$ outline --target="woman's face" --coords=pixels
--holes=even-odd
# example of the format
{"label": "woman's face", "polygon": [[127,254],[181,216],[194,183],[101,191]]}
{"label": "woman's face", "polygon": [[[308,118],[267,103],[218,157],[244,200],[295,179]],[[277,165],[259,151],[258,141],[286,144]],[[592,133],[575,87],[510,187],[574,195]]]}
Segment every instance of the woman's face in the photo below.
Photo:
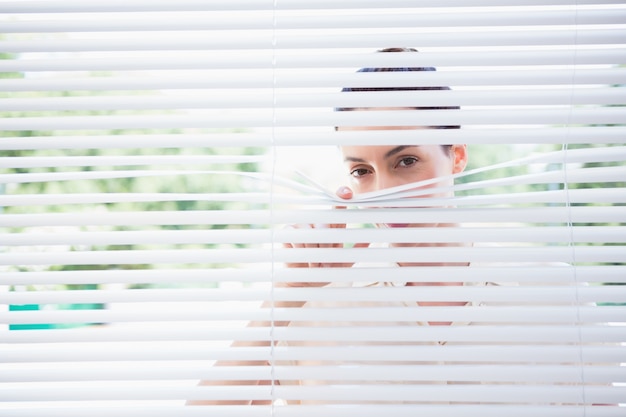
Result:
{"label": "woman's face", "polygon": [[[410,183],[442,177],[441,181],[426,185],[424,189],[453,185],[453,180],[449,176],[463,171],[467,162],[467,153],[465,145],[453,145],[449,147],[438,145],[406,145],[392,146],[385,145],[381,146],[345,146],[341,148],[343,158],[346,169],[350,177],[351,187],[356,195],[363,193],[381,190]],[[453,195],[451,191],[442,191],[424,195],[421,197],[449,197]],[[390,227],[405,227],[421,225],[389,224]]]}
{"label": "woman's face", "polygon": [[[410,183],[442,177],[441,181],[425,186],[429,188],[440,186],[452,185],[452,180],[448,176],[462,171],[465,165],[465,145],[453,145],[451,149],[437,145],[406,145],[392,146],[384,145],[382,146],[345,146],[341,148],[345,166],[349,174],[353,191],[357,194],[381,190]],[[440,196],[450,196],[449,192],[427,195],[431,197]]]}

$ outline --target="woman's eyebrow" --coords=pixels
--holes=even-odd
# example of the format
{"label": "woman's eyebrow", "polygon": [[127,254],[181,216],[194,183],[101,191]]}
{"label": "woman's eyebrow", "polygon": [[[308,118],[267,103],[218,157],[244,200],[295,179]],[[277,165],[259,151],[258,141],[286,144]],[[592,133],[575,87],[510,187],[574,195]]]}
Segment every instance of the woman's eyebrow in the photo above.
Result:
{"label": "woman's eyebrow", "polygon": [[[389,158],[399,153],[408,148],[417,148],[420,146],[418,145],[401,145],[392,149],[385,153],[384,158],[385,159]],[[349,156],[344,157],[344,162],[355,162],[364,163],[367,161],[361,158]]]}
{"label": "woman's eyebrow", "polygon": [[402,145],[394,148],[385,153],[384,157],[385,159],[389,158],[406,149],[409,148],[415,147],[416,148],[420,146],[416,145]]}
{"label": "woman's eyebrow", "polygon": [[355,157],[346,156],[344,159],[344,162],[355,162],[364,163],[367,162],[363,159]]}

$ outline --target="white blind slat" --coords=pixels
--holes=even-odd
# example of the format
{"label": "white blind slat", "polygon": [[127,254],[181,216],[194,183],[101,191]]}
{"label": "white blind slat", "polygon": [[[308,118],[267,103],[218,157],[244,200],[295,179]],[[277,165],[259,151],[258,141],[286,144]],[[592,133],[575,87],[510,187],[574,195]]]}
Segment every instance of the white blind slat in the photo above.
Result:
{"label": "white blind slat", "polygon": [[[271,219],[267,212],[260,210],[234,210],[229,212],[219,211],[197,211],[184,213],[167,211],[138,213],[134,212],[117,212],[99,213],[97,218],[89,214],[76,213],[70,215],[66,213],[0,215],[0,225],[5,226],[23,227],[47,225],[54,226],[106,226],[125,225],[132,226],[165,225],[232,224],[268,224]],[[525,209],[471,208],[459,208],[451,211],[425,208],[419,211],[419,219],[424,222],[434,223],[452,222],[463,217],[468,223],[483,222],[502,222],[561,223],[569,217],[574,222],[592,223],[601,222],[625,222],[626,214],[620,207],[607,207],[601,213],[591,207],[578,206],[565,209],[561,207],[541,207]],[[342,210],[315,210],[310,208],[297,211],[276,211],[272,213],[276,222],[280,224],[307,224],[314,214],[320,224],[345,223],[383,223],[393,221],[403,223],[410,223],[416,219],[414,211],[399,209],[363,209],[346,212]]]}
{"label": "white blind slat", "polygon": [[[294,48],[364,48],[376,43],[393,44],[397,36],[384,34],[335,35],[301,36],[290,34],[281,35],[270,32],[272,21],[268,18],[267,27],[269,32],[260,34],[241,34],[219,39],[182,37],[177,40],[174,33],[160,41],[139,39],[117,40],[47,40],[42,42],[26,41],[2,41],[0,44],[6,52],[66,52],[158,50],[162,49],[184,51],[213,49],[218,50],[242,50],[251,48],[258,49],[266,48],[277,38],[277,49]],[[496,37],[493,31],[461,33],[455,32],[431,34],[427,33],[405,35],[405,41],[411,44],[419,44],[429,48],[444,47],[525,46],[539,46],[567,44],[573,40],[569,31],[523,31],[505,30],[498,32]],[[577,41],[585,45],[597,45],[611,44],[623,34],[623,30],[615,29],[591,29],[578,32]]]}
{"label": "white blind slat", "polygon": [[[624,414],[626,343],[625,161],[626,7],[618,0],[408,1],[336,0],[126,1],[0,1],[0,92],[0,369],[0,414],[4,416],[233,416],[460,416],[615,417]],[[457,145],[452,168],[438,146],[467,143],[467,167]],[[349,201],[339,198],[334,191],[345,184],[360,192]],[[415,47],[420,53],[379,53],[386,47]],[[348,145],[350,166],[341,162]],[[385,173],[398,181],[382,184]],[[264,405],[241,405],[256,399]],[[344,88],[378,90],[345,92]],[[357,69],[392,68],[382,72]]]}
{"label": "white blind slat", "polygon": [[[209,155],[205,156],[195,155],[146,155],[144,156],[97,156],[93,157],[85,156],[76,157],[68,156],[34,157],[6,158],[0,162],[0,166],[4,168],[18,168],[78,166],[119,165],[181,164],[236,163],[271,162],[269,158],[262,156],[224,155]],[[537,164],[560,163],[620,162],[626,153],[623,149],[612,147],[603,148],[570,150],[565,156],[560,152],[553,152],[519,159],[492,166],[479,168],[457,175],[458,177],[500,168],[533,163]],[[203,173],[238,175],[261,179],[270,180],[270,177],[259,174],[231,171],[190,171],[194,173]],[[536,173],[534,177],[547,174],[548,173]],[[284,183],[289,179],[283,179]],[[182,170],[181,175],[186,173]],[[506,179],[498,179],[502,181]]]}
{"label": "white blind slat", "polygon": [[124,129],[161,128],[165,129],[182,128],[231,128],[235,126],[248,127],[270,127],[275,124],[280,127],[307,126],[317,127],[327,125],[329,120],[338,126],[387,126],[391,123],[395,126],[413,126],[417,123],[423,125],[453,125],[457,123],[468,125],[478,125],[493,124],[500,125],[523,124],[535,125],[572,123],[577,124],[617,124],[624,119],[626,111],[619,107],[608,107],[603,109],[567,108],[528,109],[522,112],[505,109],[483,110],[479,109],[451,110],[431,110],[426,115],[403,112],[382,112],[368,111],[369,115],[364,115],[359,112],[346,112],[330,116],[317,113],[307,114],[303,112],[292,114],[279,112],[277,121],[273,123],[261,114],[262,112],[239,114],[192,116],[155,115],[133,116],[101,116],[97,118],[80,116],[68,117],[50,117],[5,119],[0,122],[0,128],[11,131],[28,129],[36,121],[42,129],[63,130],[105,129]]}
{"label": "white blind slat", "polygon": [[[363,95],[356,98],[340,94],[326,95],[275,95],[273,101],[271,92],[256,92],[240,96],[234,94],[228,98],[187,96],[172,96],[162,97],[153,103],[146,103],[145,98],[123,96],[115,97],[81,98],[73,97],[46,99],[7,99],[0,103],[0,110],[36,111],[41,110],[102,110],[184,108],[236,108],[240,107],[257,108],[266,108],[274,106],[289,108],[324,107],[371,107],[377,104],[387,107],[430,106],[451,106],[455,105],[470,106],[493,105],[533,105],[596,104],[620,104],[623,99],[623,93],[614,87],[605,89],[583,89],[573,92],[566,90],[557,90],[551,91],[547,89],[518,91],[513,90],[492,92],[425,92],[419,100],[415,99],[413,94],[377,94]],[[623,81],[626,81],[626,70],[624,72]]]}
{"label": "white blind slat", "polygon": [[[348,84],[340,80],[353,80],[356,74],[331,74],[327,77],[321,77],[317,71],[305,79],[289,75],[288,69],[351,68],[367,66],[378,67],[388,65],[403,67],[416,67],[433,65],[451,67],[466,67],[469,59],[476,66],[484,67],[473,75],[488,85],[503,85],[508,79],[515,84],[515,78],[504,72],[492,71],[491,66],[501,67],[504,61],[508,66],[563,65],[572,65],[572,50],[556,46],[546,51],[536,50],[484,51],[479,54],[460,51],[448,52],[424,52],[415,57],[399,57],[381,59],[375,55],[323,55],[313,51],[305,56],[278,51],[274,52],[276,61],[285,74],[276,81],[277,85],[287,87],[299,86],[324,87],[336,85],[343,87]],[[220,54],[221,50],[209,53],[195,52],[193,56],[172,51],[175,60],[139,50],[136,54],[115,60],[89,57],[78,59],[68,59],[63,56],[53,59],[42,57],[25,61],[0,61],[0,68],[4,71],[93,71],[102,69],[112,71],[159,70],[163,71],[180,70],[238,70],[242,68],[259,69],[273,69],[272,62],[266,53],[259,54],[252,52],[246,55]],[[617,44],[609,47],[594,45],[593,49],[582,49],[576,53],[576,63],[580,65],[600,65],[621,62],[625,50]],[[222,80],[177,78],[174,85],[180,88],[193,87],[199,82],[201,87],[216,87],[245,88],[249,86],[265,86],[269,88],[273,81],[260,78],[250,79],[231,79],[229,84]],[[561,72],[553,72],[549,67],[539,71],[533,71],[532,83],[547,80],[557,85],[564,82]],[[133,81],[139,90],[147,83],[157,83],[159,88],[165,88],[173,82],[167,79],[172,76],[166,72],[164,80],[138,79]],[[122,74],[120,79],[99,79],[95,77],[89,85],[89,89],[97,89],[103,83],[114,83],[125,82]],[[2,80],[1,85],[18,83],[27,85],[43,83],[47,80]],[[455,77],[451,85],[472,85],[472,78]],[[80,78],[55,80],[60,88],[66,83],[81,82]],[[453,73],[440,73],[438,79],[454,77]],[[367,79],[367,74],[361,74],[358,79]],[[398,74],[399,79],[413,76]],[[583,67],[580,72],[583,77],[587,70]],[[490,75],[482,77],[483,73]],[[603,83],[606,79],[597,81]]]}
{"label": "white blind slat", "polygon": [[[236,0],[226,3],[213,3],[207,4],[200,0],[185,0],[176,5],[172,5],[166,1],[153,1],[137,0],[130,4],[119,0],[113,0],[109,2],[95,2],[86,8],[81,1],[74,0],[69,2],[53,1],[43,2],[39,1],[17,2],[7,2],[1,10],[13,13],[64,13],[101,12],[116,11],[120,12],[139,11],[165,11],[238,10],[271,10],[273,6],[259,0]],[[363,1],[347,0],[340,3],[329,1],[305,1],[285,0],[281,6],[282,10],[317,9],[379,9],[402,8],[415,6],[410,0],[392,0],[384,5],[372,0]],[[422,3],[420,7],[453,7],[500,6],[501,4],[493,0],[471,2],[459,0],[446,0],[442,2],[435,1]],[[517,0],[506,5],[513,6],[570,5],[570,0]],[[577,4],[621,4],[619,0],[586,0]]]}
{"label": "white blind slat", "polygon": [[[243,202],[257,204],[268,203],[270,199],[269,195],[265,193],[229,193],[215,194],[193,193],[183,194],[177,193],[161,194],[145,193],[111,194],[107,195],[86,193],[82,194],[47,196],[38,195],[8,196],[0,197],[0,203],[5,206],[22,206],[53,205],[60,201],[69,204],[95,204],[129,202],[203,201]],[[580,189],[566,193],[559,191],[554,191],[530,193],[504,194],[491,196],[470,196],[456,199],[454,202],[461,206],[474,206],[482,204],[531,203],[546,203],[557,204],[598,202],[599,203],[623,203],[626,199],[626,194],[619,190],[612,192],[607,189]],[[324,196],[322,201],[309,198],[285,194],[274,196],[273,201],[282,203],[309,204],[313,203],[338,205],[335,197]],[[420,203],[427,208],[438,207],[450,203],[450,199],[432,199]],[[415,203],[411,201],[397,199],[385,201],[387,207],[394,205],[400,208],[412,207]],[[375,207],[382,204],[377,201],[365,201],[357,203],[350,203],[350,205],[358,204],[363,207]],[[450,217],[456,219],[461,216],[454,215],[458,212],[454,211]],[[483,212],[480,217],[486,217]]]}
{"label": "white blind slat", "polygon": [[[415,25],[422,27],[457,26],[464,27],[483,26],[572,25],[572,17],[562,11],[545,10],[541,11],[533,10],[512,12],[508,11],[494,11],[490,12],[469,10],[462,13],[420,12],[401,12],[378,14],[353,14],[349,21],[343,16],[304,16],[295,14],[282,16],[279,22],[280,27],[286,29],[306,29],[385,28],[409,27]],[[26,21],[18,22],[9,22],[3,27],[6,33],[94,32],[139,31],[237,30],[254,29],[262,29],[267,27],[267,17],[260,13],[250,16],[239,14],[238,20],[221,19],[207,20],[207,17],[215,16],[214,12],[203,16],[186,16],[185,21],[172,21],[166,16],[156,16],[148,21],[139,21],[117,15],[114,20],[91,19],[86,18],[79,21],[58,19],[33,22]],[[576,12],[576,22],[581,25],[598,24],[622,24],[626,15],[622,10],[582,10]],[[228,14],[224,13],[224,17],[228,18]]]}
{"label": "white blind slat", "polygon": [[311,262],[316,263],[330,263],[359,262],[366,258],[371,262],[413,262],[417,263],[440,262],[493,262],[495,258],[501,262],[568,262],[574,258],[580,262],[620,262],[623,256],[623,249],[618,246],[605,248],[588,246],[577,248],[574,252],[571,248],[563,247],[546,246],[544,247],[523,247],[475,248],[468,252],[465,248],[451,247],[440,250],[429,248],[407,249],[399,248],[392,252],[379,249],[360,249],[346,248],[342,250],[317,248],[296,250],[286,249],[270,251],[269,249],[217,249],[212,251],[200,250],[143,250],[125,251],[121,250],[104,252],[96,251],[69,252],[60,254],[50,253],[22,254],[0,254],[0,260],[5,265],[86,265],[109,264],[196,264],[239,261],[246,263],[280,262],[293,263]]}
{"label": "white blind slat", "polygon": [[[368,398],[354,386],[338,390],[332,387],[321,386],[297,387],[282,386],[274,391],[278,397],[288,399],[335,400],[346,398],[355,401],[383,401],[387,399],[395,401],[445,401],[449,398],[459,402],[475,401],[480,402],[494,400],[501,403],[517,399],[527,402],[540,403],[553,400],[559,403],[578,403],[581,399],[579,391],[576,387],[551,385],[548,389],[540,385],[530,385],[521,393],[514,387],[503,385],[445,385],[441,387],[422,385],[391,387],[387,385],[375,385],[375,394]],[[182,388],[173,384],[169,385],[163,384],[142,389],[134,386],[130,389],[122,384],[111,386],[100,384],[92,386],[77,386],[70,391],[65,387],[39,389],[33,388],[30,392],[34,401],[66,401],[75,398],[85,401],[128,400],[174,400],[184,398],[205,399],[221,399],[244,400],[248,398],[271,399],[272,395],[269,387],[258,386],[198,388]],[[587,398],[598,403],[619,401],[625,390],[616,388],[602,390],[592,387],[587,390]],[[8,388],[0,394],[1,399],[11,398],[22,400],[27,398],[22,390]]]}
{"label": "white blind slat", "polygon": [[[15,292],[1,298],[13,304],[55,303],[60,304],[80,302],[96,303],[119,302],[159,302],[260,301],[272,299],[276,301],[308,300],[346,302],[408,302],[412,300],[431,301],[482,302],[565,303],[581,303],[601,301],[612,302],[623,302],[626,292],[621,286],[565,287],[561,286],[483,287],[464,286],[462,287],[419,286],[415,287],[387,287],[373,291],[367,288],[276,288],[271,298],[269,289],[238,289],[154,290],[137,290],[133,291],[113,290],[38,291],[34,292]],[[372,277],[362,277],[365,281]]]}
{"label": "white blind slat", "polygon": [[99,232],[65,233],[61,235],[50,233],[13,234],[4,237],[3,242],[7,246],[54,245],[64,245],[159,244],[187,244],[234,243],[261,244],[273,242],[278,243],[290,243],[296,241],[303,243],[330,243],[361,242],[373,237],[382,241],[427,242],[449,243],[454,242],[569,242],[621,243],[626,239],[620,227],[581,226],[573,232],[566,227],[546,227],[512,228],[499,227],[495,228],[469,228],[442,232],[436,228],[423,228],[418,240],[411,230],[380,229],[375,232],[365,229],[330,229],[280,230],[276,231],[266,230],[227,230],[144,232]]}
{"label": "white blind slat", "polygon": [[[60,282],[71,284],[109,284],[113,283],[134,284],[138,283],[149,284],[166,284],[170,282],[173,275],[177,276],[179,282],[193,284],[219,282],[257,282],[261,283],[271,281],[272,275],[271,271],[258,269],[223,269],[201,268],[184,270],[163,268],[158,270],[143,270],[79,271],[5,272],[0,278],[0,284],[8,285],[12,283],[16,285],[53,285]],[[420,267],[422,282],[470,282],[491,281],[525,283],[534,282],[534,277],[545,271],[545,267],[537,266],[533,267],[516,265],[507,266],[503,264],[498,266],[465,268],[449,267]],[[550,284],[570,284],[578,278],[578,282],[601,283],[605,282],[622,283],[626,282],[625,268],[621,266],[579,266],[575,268],[551,268],[549,276],[543,277],[543,282]],[[278,269],[273,274],[275,282],[350,282],[362,279],[362,270],[342,269],[325,270],[307,269],[288,270]],[[377,271],[396,282],[408,282],[417,271],[413,268],[378,267]]]}
{"label": "white blind slat", "polygon": [[348,310],[328,308],[322,309],[307,309],[302,312],[280,309],[261,311],[257,309],[233,309],[224,311],[223,306],[214,306],[205,309],[200,303],[195,310],[189,311],[160,313],[147,310],[143,311],[119,312],[103,310],[85,311],[21,311],[0,315],[0,320],[6,323],[23,324],[46,323],[50,324],[79,323],[135,323],[164,322],[231,321],[235,320],[254,321],[269,321],[273,318],[278,321],[312,321],[331,322],[340,317],[343,321],[384,323],[388,321],[418,322],[439,321],[459,322],[463,321],[501,323],[560,323],[567,325],[577,322],[588,322],[603,323],[620,321],[621,308],[606,307],[600,310],[592,307],[586,308],[577,306],[571,307],[474,307],[457,308],[425,307],[405,309],[378,307],[369,309],[365,308],[352,308]]}
{"label": "white blind slat", "polygon": [[[127,136],[128,140],[115,136],[104,135],[98,136],[83,136],[79,135],[60,137],[52,141],[45,137],[21,138],[8,137],[0,141],[0,150],[31,149],[86,149],[94,147],[101,149],[121,149],[143,147],[167,148],[177,145],[193,147],[216,146],[263,146],[271,144],[271,138],[265,134],[253,135],[240,133],[236,135],[217,135],[211,134],[203,136],[185,135],[159,135]],[[572,144],[587,143],[592,139],[616,144],[624,143],[626,129],[617,127],[578,128],[574,127],[565,129],[543,129],[537,128],[517,129],[513,131],[502,129],[438,130],[425,133],[418,131],[403,134],[399,130],[397,139],[407,144],[419,143],[424,144],[434,144],[453,143],[462,136],[470,144],[492,143],[497,138],[502,138],[505,144],[535,144],[547,134],[553,134],[546,143],[557,143],[566,139]],[[292,134],[277,134],[274,138],[278,147],[287,146],[303,146],[311,141],[321,145],[338,144],[344,145],[357,144],[365,140],[375,144],[391,144],[389,135],[374,131],[357,133],[345,131],[339,135],[325,132],[314,134],[299,131],[297,137]]]}
{"label": "white blind slat", "polygon": [[[452,417],[459,412],[458,408],[442,405],[406,405],[380,406],[367,404],[361,406],[357,405],[350,407],[364,417],[375,417],[390,410],[399,417],[412,417],[416,412],[426,414],[435,414],[445,417]],[[75,405],[67,407],[57,405],[53,403],[47,403],[44,408],[39,408],[28,410],[14,409],[6,416],[13,417],[35,417],[48,416],[51,411],[69,417],[79,417],[87,413],[96,417],[105,417],[119,410],[119,405],[111,405],[105,402],[99,404],[98,409],[92,410],[88,407]],[[176,406],[165,405],[153,406],[148,403],[130,410],[138,417],[151,416],[149,417],[199,416],[203,410],[191,407],[183,408]],[[329,417],[340,417],[344,415],[345,410],[312,405],[299,407],[298,409],[284,408],[283,415],[289,417],[313,417],[322,412]],[[536,415],[544,417],[561,417],[582,416],[576,406],[564,406],[556,408],[552,406],[528,406],[528,411]],[[216,413],[231,416],[267,416],[269,407],[229,406],[214,406]],[[491,405],[474,405],[464,406],[464,410],[487,417],[497,417],[503,414],[511,413],[518,410],[517,406],[489,404]],[[621,410],[604,407],[595,407],[586,414],[591,417],[620,417]]]}
{"label": "white blind slat", "polygon": [[[374,381],[379,380],[420,382],[449,381],[480,382],[479,377],[493,383],[522,381],[535,384],[574,381],[579,383],[583,382],[579,367],[575,365],[569,367],[559,366],[537,366],[533,367],[508,365],[487,366],[473,365],[454,365],[444,368],[434,365],[420,365],[390,366],[381,370],[379,366],[365,366],[342,369],[329,366],[309,367],[303,372],[307,379],[357,381]],[[158,369],[158,363],[144,363],[132,365],[131,370],[128,363],[107,363],[106,367],[95,367],[93,371],[96,377],[82,366],[72,366],[66,364],[42,366],[39,373],[17,367],[8,371],[4,376],[6,381],[14,382],[43,381],[63,381],[119,380],[124,381],[138,380],[193,379],[196,371],[195,364],[179,363],[175,369]],[[247,378],[258,380],[267,377],[267,370],[262,367],[230,367],[220,366],[209,369],[206,374],[214,378],[229,381]],[[590,368],[586,378],[596,383],[610,383],[613,379],[622,377],[624,371],[617,369],[609,370]],[[301,371],[294,367],[278,366],[275,369],[276,376],[283,380],[297,379]],[[66,367],[64,379],[60,379],[61,367]]]}
{"label": "white blind slat", "polygon": [[[476,363],[490,362],[496,364],[524,361],[542,365],[576,363],[580,360],[591,362],[619,362],[624,360],[624,352],[620,346],[568,345],[531,344],[517,345],[494,345],[484,344],[480,346],[447,344],[443,346],[438,345],[390,346],[331,346],[310,348],[294,347],[286,348],[276,347],[276,355],[284,360],[347,361],[376,361],[384,351],[389,353],[389,360],[391,364],[413,360],[417,357],[423,357],[433,361],[462,361],[467,363],[469,357]],[[96,341],[92,342],[87,341],[83,343],[59,343],[11,344],[6,346],[6,360],[16,364],[23,364],[28,367],[38,363],[47,362],[70,363],[91,362],[106,363],[110,361],[131,361],[138,363],[145,361],[172,361],[176,363],[182,361],[204,361],[204,365],[216,360],[259,360],[268,361],[272,359],[266,347],[247,348],[217,347],[213,343],[188,341],[184,344],[177,342],[158,341],[136,342],[110,342],[103,344]],[[68,358],[68,352],[73,353]]]}
{"label": "white blind slat", "polygon": [[[578,326],[547,326],[461,326],[452,332],[449,326],[434,326],[420,327],[418,332],[407,332],[407,326],[393,327],[369,327],[363,326],[346,329],[334,327],[305,328],[301,327],[291,328],[287,331],[281,328],[275,328],[275,336],[285,342],[307,341],[312,342],[359,343],[437,343],[441,341],[470,344],[475,343],[505,344],[510,343],[559,343],[563,344],[578,343],[582,340],[588,343],[619,343],[623,338],[623,329],[614,327]],[[139,333],[135,327],[106,329],[100,332],[78,332],[54,330],[34,332],[10,332],[4,340],[9,343],[100,342],[111,342],[129,341],[133,342],[186,340],[193,341],[226,341],[235,339],[242,341],[263,341],[268,342],[272,339],[269,328],[247,328],[243,330],[231,328],[215,328],[208,332],[201,332],[207,327],[201,325],[193,326],[189,325],[184,328],[163,328],[159,329],[147,328]]]}

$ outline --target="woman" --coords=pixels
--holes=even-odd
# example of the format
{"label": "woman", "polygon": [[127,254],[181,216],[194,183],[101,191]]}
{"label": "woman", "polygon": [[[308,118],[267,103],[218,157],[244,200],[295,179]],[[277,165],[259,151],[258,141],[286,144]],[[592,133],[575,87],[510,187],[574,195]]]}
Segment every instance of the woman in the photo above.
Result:
{"label": "woman", "polygon": [[[469,161],[466,144],[443,145],[343,146],[341,150],[345,168],[345,172],[349,175],[350,185],[338,189],[336,193],[340,198],[348,200],[359,194],[382,190],[398,186],[441,177],[439,182],[430,183],[427,188],[450,188],[453,184],[452,175],[462,172]],[[336,127],[337,131],[366,131],[379,130],[384,131],[442,129],[457,129],[461,126],[370,126],[368,127]],[[399,87],[381,88],[362,87],[358,88],[343,88],[342,92],[403,91],[449,90],[449,87]],[[460,108],[459,107],[435,107],[337,108],[338,111],[364,111],[447,110]],[[431,67],[401,67],[397,68],[362,68],[358,72],[391,72],[436,71]],[[395,228],[420,227],[452,227],[457,225],[451,224],[407,224],[389,223],[376,226]],[[339,264],[327,265],[316,263],[294,263],[286,266],[295,267],[353,266],[350,264]],[[400,266],[458,266],[458,263],[434,263],[399,263]],[[286,244],[290,248],[343,247],[343,244],[329,245],[305,244]],[[389,53],[417,53],[415,48],[388,48],[378,51]],[[402,246],[434,246],[428,243],[390,243],[389,247]],[[452,197],[453,193],[449,191],[422,195],[422,197]],[[290,286],[319,286],[325,283],[310,283],[298,284],[294,283]],[[409,282],[405,285],[424,285],[424,282]],[[347,225],[335,224],[331,228],[345,228]],[[437,285],[461,285],[461,283],[440,283]],[[355,244],[357,248],[366,247],[370,244]],[[442,246],[459,246],[458,244],[448,243]],[[421,305],[434,305],[424,301]],[[294,227],[314,227],[313,225],[301,226]]]}
{"label": "woman", "polygon": [[[337,190],[337,195],[346,201],[360,194],[430,179],[437,178],[442,179],[427,186],[434,189],[453,185],[451,176],[464,171],[468,157],[466,145],[462,144],[446,145],[342,146],[341,150],[346,171],[349,175],[350,184]],[[273,303],[276,308],[308,308],[397,307],[432,306],[463,306],[468,302],[448,301],[429,301],[410,300],[403,302],[310,302],[294,301]],[[311,286],[319,287],[360,286],[393,286],[448,285],[461,286],[462,282],[427,283],[417,280],[403,283],[379,281],[352,283],[291,283],[285,285],[294,287]],[[460,126],[372,126],[366,127],[337,127],[339,131],[397,130],[416,129],[454,129]],[[344,88],[343,92],[422,90],[447,90],[447,87],[398,87],[394,88]],[[355,323],[337,321],[332,323],[302,322],[278,322],[272,324],[277,327],[307,327],[351,325]],[[337,108],[338,111],[375,111],[454,109],[458,107],[403,107],[399,108]],[[269,385],[270,381],[246,381],[202,381],[200,385],[224,386]],[[342,361],[284,361],[277,357],[275,364],[299,366],[340,365]],[[203,401],[189,401],[193,405],[266,404],[270,402],[261,400],[239,401]],[[377,226],[393,228],[453,227],[453,224],[408,224],[388,223]],[[429,67],[411,68],[364,68],[359,72],[435,71]],[[286,267],[295,268],[352,267],[352,264],[292,263]],[[403,325],[443,326],[454,324],[448,321],[436,321],[419,323],[404,321],[385,323],[390,326]],[[217,366],[268,366],[265,361],[220,361]],[[324,385],[326,381],[312,380],[280,380],[273,383],[283,385]],[[458,263],[409,263],[396,264],[401,267],[438,266],[463,266]],[[343,244],[293,244],[285,244],[286,248],[343,247]],[[276,340],[276,346],[320,346],[318,342],[301,341],[291,342]],[[381,343],[373,341],[358,343],[330,342],[321,344],[331,346],[375,346]],[[266,341],[253,342],[234,342],[233,347],[270,346]],[[389,246],[435,246],[431,243],[390,243]],[[288,404],[319,404],[319,401],[302,401],[298,399],[286,399]],[[452,197],[452,192],[437,191],[424,197]],[[418,52],[413,49],[403,48],[388,48],[379,52]],[[249,326],[270,327],[272,322],[254,322]],[[333,228],[345,228],[346,224],[335,224],[327,226]],[[297,225],[296,228],[311,228],[315,225]],[[457,242],[436,246],[459,246]],[[334,384],[349,384],[354,382],[333,381]],[[403,341],[385,345],[407,345]],[[354,246],[362,248],[370,245],[365,243]],[[410,365],[414,362],[398,362],[398,364]],[[350,360],[351,364],[364,364]],[[446,342],[432,342],[436,345]]]}

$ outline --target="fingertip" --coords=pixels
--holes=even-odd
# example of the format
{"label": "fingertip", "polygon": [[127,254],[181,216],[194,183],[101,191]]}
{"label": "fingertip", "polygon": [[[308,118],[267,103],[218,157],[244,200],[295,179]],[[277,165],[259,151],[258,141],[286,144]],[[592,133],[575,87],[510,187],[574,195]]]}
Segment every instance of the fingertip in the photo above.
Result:
{"label": "fingertip", "polygon": [[351,199],[353,196],[353,192],[349,187],[343,186],[336,191],[337,196],[338,196],[343,199]]}

